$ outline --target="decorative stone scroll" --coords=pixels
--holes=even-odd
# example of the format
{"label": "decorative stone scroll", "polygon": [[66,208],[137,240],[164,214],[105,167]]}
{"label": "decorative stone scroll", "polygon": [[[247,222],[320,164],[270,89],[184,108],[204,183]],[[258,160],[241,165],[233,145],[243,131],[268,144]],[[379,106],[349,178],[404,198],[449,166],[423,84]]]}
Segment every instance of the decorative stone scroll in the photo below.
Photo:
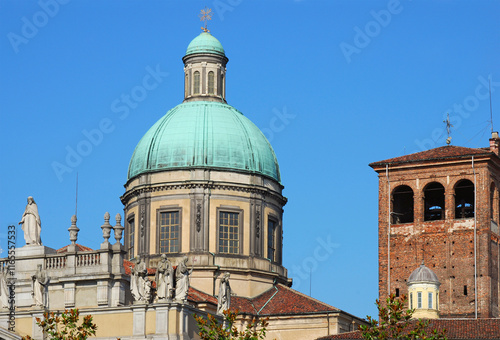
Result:
{"label": "decorative stone scroll", "polygon": [[201,204],[198,203],[196,209],[196,228],[197,232],[200,232],[201,228],[201,208],[202,208]]}

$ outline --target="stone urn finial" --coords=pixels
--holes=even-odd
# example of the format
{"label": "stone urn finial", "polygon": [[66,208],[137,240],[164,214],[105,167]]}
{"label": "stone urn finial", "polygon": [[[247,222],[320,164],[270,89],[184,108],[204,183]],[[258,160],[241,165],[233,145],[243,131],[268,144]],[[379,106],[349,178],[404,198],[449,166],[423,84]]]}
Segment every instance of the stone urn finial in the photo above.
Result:
{"label": "stone urn finial", "polygon": [[69,229],[68,230],[70,233],[70,241],[71,241],[73,246],[74,246],[77,240],[79,230],[80,230],[76,225],[77,219],[76,215],[73,215],[71,219],[71,225]]}
{"label": "stone urn finial", "polygon": [[124,228],[121,224],[121,216],[118,212],[115,217],[116,221],[116,225],[114,227],[114,233],[116,241],[116,243],[120,243],[121,239],[122,239],[122,235]]}
{"label": "stone urn finial", "polygon": [[109,243],[108,239],[109,240],[112,227],[109,222],[110,218],[110,216],[109,212],[106,212],[104,215],[104,223],[101,227],[101,228],[103,232],[104,243]]}

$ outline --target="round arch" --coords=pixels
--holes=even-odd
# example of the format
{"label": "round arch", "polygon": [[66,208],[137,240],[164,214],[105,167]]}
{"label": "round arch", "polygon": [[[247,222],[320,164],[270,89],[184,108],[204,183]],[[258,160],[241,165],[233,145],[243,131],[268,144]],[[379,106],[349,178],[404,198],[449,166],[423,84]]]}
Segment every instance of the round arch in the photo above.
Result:
{"label": "round arch", "polygon": [[414,220],[414,193],[412,188],[406,185],[400,185],[395,188],[392,192],[391,197],[392,202],[391,221],[393,224],[408,223],[412,223]]}
{"label": "round arch", "polygon": [[455,206],[455,218],[458,219],[469,218],[473,218],[475,210],[474,193],[474,185],[471,180],[466,179],[462,179],[457,181],[454,187],[455,199],[454,208]]}
{"label": "round arch", "polygon": [[445,188],[441,183],[437,182],[431,182],[426,185],[423,190],[424,196],[424,221],[440,220],[444,219],[445,213]]}

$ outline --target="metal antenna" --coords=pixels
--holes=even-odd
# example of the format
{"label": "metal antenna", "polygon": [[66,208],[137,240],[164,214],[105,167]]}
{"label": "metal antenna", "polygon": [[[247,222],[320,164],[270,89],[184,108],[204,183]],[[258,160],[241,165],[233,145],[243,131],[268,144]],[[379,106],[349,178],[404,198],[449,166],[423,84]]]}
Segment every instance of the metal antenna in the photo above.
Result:
{"label": "metal antenna", "polygon": [[492,109],[492,104],[491,87],[491,75],[489,78],[489,91],[490,107],[490,115],[491,129],[492,134],[494,130],[493,126]]}
{"label": "metal antenna", "polygon": [[312,268],[310,268],[310,294],[309,294],[311,298],[312,294],[311,296],[312,292]]}
{"label": "metal antenna", "polygon": [[75,204],[75,216],[77,216],[77,209],[78,193],[78,173],[77,171],[76,182],[76,187]]}

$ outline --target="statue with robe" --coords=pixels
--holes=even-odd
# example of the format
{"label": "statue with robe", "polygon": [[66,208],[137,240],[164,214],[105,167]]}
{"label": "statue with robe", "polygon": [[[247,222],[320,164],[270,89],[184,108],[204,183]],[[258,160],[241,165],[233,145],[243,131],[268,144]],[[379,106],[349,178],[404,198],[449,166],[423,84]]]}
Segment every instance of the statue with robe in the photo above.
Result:
{"label": "statue with robe", "polygon": [[177,267],[176,270],[176,283],[175,296],[175,300],[182,301],[187,301],[187,298],[189,286],[189,276],[192,272],[193,269],[189,270],[187,267],[188,258],[185,256]]}
{"label": "statue with robe", "polygon": [[157,290],[157,296],[159,300],[171,300],[173,296],[174,286],[173,287],[174,273],[173,268],[170,262],[165,254],[161,254],[161,259],[158,265],[155,278]]}
{"label": "statue with robe", "polygon": [[227,271],[221,279],[219,289],[218,301],[217,310],[217,314],[222,315],[224,311],[229,309],[230,308],[230,304],[231,290],[229,282],[230,273],[228,272]]}
{"label": "statue with robe", "polygon": [[24,233],[24,238],[27,245],[42,245],[41,236],[40,237],[41,229],[41,223],[38,211],[37,205],[34,200],[32,196],[29,196],[27,200],[28,202],[22,217],[22,220],[18,223],[22,225],[22,229]]}
{"label": "statue with robe", "polygon": [[46,289],[49,278],[45,270],[42,269],[42,265],[40,264],[36,267],[38,268],[36,272],[32,277],[32,294],[34,301],[35,306],[43,307],[47,305],[47,293]]}
{"label": "statue with robe", "polygon": [[10,292],[7,281],[8,281],[7,277],[8,273],[7,265],[2,268],[2,270],[0,273],[0,302],[1,308],[9,308],[9,292]]}
{"label": "statue with robe", "polygon": [[142,301],[146,302],[149,301],[150,295],[150,289],[148,290],[148,285],[147,270],[146,265],[143,259],[139,256],[137,256],[135,267],[131,269],[131,280],[130,287],[132,295],[135,301]]}

